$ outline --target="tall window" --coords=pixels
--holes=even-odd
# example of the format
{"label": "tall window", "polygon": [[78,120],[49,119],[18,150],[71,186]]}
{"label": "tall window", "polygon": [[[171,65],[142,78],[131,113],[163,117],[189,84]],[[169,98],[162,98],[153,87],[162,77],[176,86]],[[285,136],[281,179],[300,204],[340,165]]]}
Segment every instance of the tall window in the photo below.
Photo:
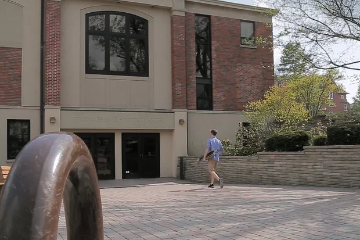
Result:
{"label": "tall window", "polygon": [[94,12],[86,15],[86,74],[93,74],[119,75],[138,76],[148,76],[149,69],[148,64],[148,21],[140,17],[131,14],[118,12]]}
{"label": "tall window", "polygon": [[329,92],[329,99],[334,99],[334,92]]}
{"label": "tall window", "polygon": [[254,45],[255,41],[255,35],[254,37],[255,31],[255,23],[250,21],[241,21],[241,44],[244,45]]}
{"label": "tall window", "polygon": [[197,76],[196,84],[197,106],[197,110],[212,110],[213,106],[212,95],[212,80],[211,47],[211,32],[210,17],[201,15],[196,15],[195,20],[195,27],[196,49],[196,78]]}
{"label": "tall window", "polygon": [[7,122],[7,159],[10,160],[15,159],[21,150],[30,140],[30,120],[14,120],[8,119]]}

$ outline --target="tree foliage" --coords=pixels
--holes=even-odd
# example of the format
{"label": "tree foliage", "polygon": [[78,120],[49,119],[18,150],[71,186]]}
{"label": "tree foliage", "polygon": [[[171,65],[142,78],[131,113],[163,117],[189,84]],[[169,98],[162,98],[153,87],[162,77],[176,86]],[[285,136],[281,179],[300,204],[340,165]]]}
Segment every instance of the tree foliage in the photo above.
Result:
{"label": "tree foliage", "polygon": [[357,92],[355,97],[353,97],[353,103],[351,105],[350,110],[359,120],[360,118],[360,86],[359,84]]}
{"label": "tree foliage", "polygon": [[[275,10],[269,10],[268,14],[275,16],[276,15],[275,19],[279,24],[282,30],[274,38],[279,40],[278,45],[285,38],[287,42],[289,38],[298,41],[307,47],[307,51],[311,52],[314,57],[313,66],[319,69],[332,69],[343,68],[347,69],[360,70],[359,66],[360,60],[358,55],[351,55],[351,48],[359,45],[360,39],[360,0],[258,0],[258,2],[263,3]],[[339,43],[344,50],[339,53]]]}
{"label": "tree foliage", "polygon": [[311,71],[312,69],[312,56],[309,54],[305,53],[305,49],[302,47],[300,43],[296,42],[288,42],[282,52],[282,55],[280,59],[280,63],[277,69],[278,72],[281,77],[293,77],[297,75],[303,75]]}
{"label": "tree foliage", "polygon": [[304,106],[310,118],[317,116],[322,107],[332,103],[332,101],[329,97],[329,92],[333,92],[340,91],[340,87],[335,82],[343,77],[337,71],[333,70],[329,70],[327,73],[322,75],[313,73],[307,76],[299,76],[288,83],[289,91],[293,93],[296,97],[296,101],[303,103]]}
{"label": "tree foliage", "polygon": [[280,87],[281,86],[274,86],[269,89],[265,94],[263,99],[249,103],[247,107],[247,116],[254,122],[260,123],[270,129],[276,128],[278,124],[289,126],[293,126],[305,121],[308,120],[308,115],[305,106],[302,102],[297,101],[297,94],[287,85]]}

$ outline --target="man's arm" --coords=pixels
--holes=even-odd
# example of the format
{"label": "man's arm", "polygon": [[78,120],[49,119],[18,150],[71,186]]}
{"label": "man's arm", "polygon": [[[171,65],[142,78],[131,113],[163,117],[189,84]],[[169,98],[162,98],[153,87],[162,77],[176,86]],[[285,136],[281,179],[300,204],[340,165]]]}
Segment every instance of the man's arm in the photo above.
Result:
{"label": "man's arm", "polygon": [[210,139],[208,139],[207,142],[207,147],[205,151],[203,159],[205,160],[206,158],[206,156],[210,150]]}
{"label": "man's arm", "polygon": [[222,153],[224,149],[223,148],[222,142],[220,140],[220,153]]}

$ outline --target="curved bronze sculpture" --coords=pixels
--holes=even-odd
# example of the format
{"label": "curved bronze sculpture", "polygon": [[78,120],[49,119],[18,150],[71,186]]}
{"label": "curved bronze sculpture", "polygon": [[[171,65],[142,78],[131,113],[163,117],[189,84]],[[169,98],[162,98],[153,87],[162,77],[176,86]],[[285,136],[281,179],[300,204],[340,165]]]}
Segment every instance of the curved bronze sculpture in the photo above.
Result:
{"label": "curved bronze sculpture", "polygon": [[96,171],[92,158],[86,145],[80,138],[73,134],[63,133],[52,133],[42,135],[27,144],[15,160],[2,192],[0,200],[0,240],[57,240],[57,235],[60,210],[63,198],[66,220],[68,240],[103,240],[103,222],[101,200]]}

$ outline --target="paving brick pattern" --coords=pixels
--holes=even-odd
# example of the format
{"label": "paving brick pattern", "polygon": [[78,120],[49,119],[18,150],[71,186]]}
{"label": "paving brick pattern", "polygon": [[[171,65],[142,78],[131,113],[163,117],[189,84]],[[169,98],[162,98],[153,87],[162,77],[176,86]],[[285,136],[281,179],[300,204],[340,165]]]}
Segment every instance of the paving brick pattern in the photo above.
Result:
{"label": "paving brick pattern", "polygon": [[[152,240],[163,239],[227,239],[268,240],[297,239],[301,240],[336,239],[360,239],[360,190],[303,187],[263,186],[241,185],[227,185],[222,189],[207,189],[206,185],[192,184],[172,179],[151,184],[140,184],[135,182],[124,188],[115,188],[101,189],[103,207],[105,240],[140,239]],[[59,225],[59,239],[66,239],[64,218],[62,214]]]}

